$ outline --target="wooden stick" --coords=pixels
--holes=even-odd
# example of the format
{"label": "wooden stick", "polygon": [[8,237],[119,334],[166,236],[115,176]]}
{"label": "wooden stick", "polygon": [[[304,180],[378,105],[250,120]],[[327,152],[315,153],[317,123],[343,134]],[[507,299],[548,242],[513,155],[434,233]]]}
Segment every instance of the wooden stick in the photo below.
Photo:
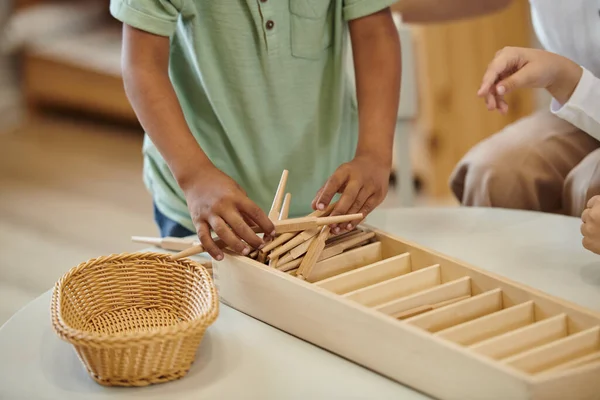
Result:
{"label": "wooden stick", "polygon": [[[287,242],[295,237],[300,232],[291,232],[287,233],[284,233],[278,236],[272,241],[263,247],[262,251],[266,253]],[[309,217],[318,217],[325,216],[329,215],[335,206],[336,203],[333,203],[328,206],[326,210],[317,210],[307,216]]]}
{"label": "wooden stick", "polygon": [[285,263],[280,264],[282,265],[277,266],[277,269],[281,271],[286,272],[292,269],[295,269],[300,266],[302,260],[300,259],[296,260],[283,264]]}
{"label": "wooden stick", "polygon": [[325,246],[325,242],[329,236],[330,230],[330,225],[325,225],[321,230],[317,238],[312,244],[309,248],[299,267],[297,275],[299,278],[305,280],[308,275],[310,274],[322,252]]}
{"label": "wooden stick", "polygon": [[150,237],[132,236],[131,239],[134,242],[138,243],[142,243],[159,247],[163,249],[175,251],[180,251],[185,250],[200,243],[196,240],[173,237],[166,237],[162,238],[158,237]]}
{"label": "wooden stick", "polygon": [[364,232],[363,230],[356,228],[355,228],[351,231],[338,234],[331,234],[330,237],[326,243],[327,245],[336,243],[341,240],[343,240],[349,237],[351,237]]}
{"label": "wooden stick", "polygon": [[280,212],[284,198],[285,188],[287,183],[288,175],[288,170],[284,170],[280,179],[280,181],[276,191],[272,205],[268,215],[269,219],[274,221],[279,219]]}
{"label": "wooden stick", "polygon": [[456,298],[447,300],[439,303],[433,304],[424,305],[408,310],[398,313],[393,315],[394,318],[399,319],[405,319],[416,315],[452,304],[465,299],[469,298],[470,296],[466,295],[462,296]]}
{"label": "wooden stick", "polygon": [[289,210],[291,205],[291,193],[287,193],[284,198],[283,203],[279,217],[280,220],[287,219],[289,214]]}
{"label": "wooden stick", "polygon": [[275,228],[275,232],[279,234],[288,232],[301,231],[322,226],[354,221],[363,219],[363,213],[359,214],[355,214],[323,217],[305,217],[289,219],[274,222]]}
{"label": "wooden stick", "polygon": [[336,242],[326,247],[318,261],[326,259],[342,253],[347,250],[355,246],[360,245],[365,242],[369,240],[375,236],[375,232],[367,232],[347,237]]}
{"label": "wooden stick", "polygon": [[[317,261],[321,261],[330,258],[356,246],[362,245],[376,235],[372,232],[367,232],[357,231],[361,233],[347,236],[329,244],[326,244],[325,248]],[[291,249],[289,253],[280,258],[281,263],[287,263],[304,255],[316,238],[314,236],[303,243]]]}
{"label": "wooden stick", "polygon": [[310,229],[302,232],[295,237],[291,240],[286,243],[273,251],[269,256],[270,257],[280,256],[285,253],[301,245],[312,238],[318,235],[320,229],[316,228],[314,229]]}
{"label": "wooden stick", "polygon": [[[291,201],[291,194],[287,193],[284,199],[281,212],[280,213],[279,218],[280,220],[288,218]],[[269,266],[274,268],[278,265],[279,261],[279,257],[277,256],[278,257],[274,257],[269,260]],[[265,254],[266,256],[266,253],[262,253]]]}
{"label": "wooden stick", "polygon": [[[174,255],[171,255],[171,259],[175,260],[187,257],[205,252],[205,248],[202,244],[198,243],[198,244],[192,246]],[[228,246],[222,239],[218,238],[215,240],[215,244],[221,249],[222,249]],[[257,226],[252,227],[252,230],[256,233],[261,233],[262,229]]]}

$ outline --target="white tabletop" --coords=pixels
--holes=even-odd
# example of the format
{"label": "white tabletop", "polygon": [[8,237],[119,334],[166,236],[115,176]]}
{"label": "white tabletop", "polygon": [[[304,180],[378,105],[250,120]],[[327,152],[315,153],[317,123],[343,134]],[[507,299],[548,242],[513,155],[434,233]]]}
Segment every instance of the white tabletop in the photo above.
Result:
{"label": "white tabletop", "polygon": [[[198,351],[198,359],[188,376],[178,381],[142,388],[108,388],[100,386],[90,379],[69,344],[60,341],[51,330],[48,292],[24,308],[0,328],[0,399],[175,399],[403,399],[416,400],[429,398],[352,363],[224,306],[216,323],[210,327]],[[435,249],[441,252],[593,309],[600,310],[600,257],[582,249],[577,218],[519,211],[463,208],[437,209],[416,209],[384,210],[373,213],[367,222],[384,230]]]}

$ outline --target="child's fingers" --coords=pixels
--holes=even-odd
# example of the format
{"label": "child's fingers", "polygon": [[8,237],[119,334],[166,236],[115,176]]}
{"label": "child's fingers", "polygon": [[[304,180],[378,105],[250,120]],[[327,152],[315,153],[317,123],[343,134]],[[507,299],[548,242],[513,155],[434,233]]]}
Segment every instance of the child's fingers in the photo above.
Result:
{"label": "child's fingers", "polygon": [[[316,199],[317,209],[324,210],[330,203],[336,193],[338,193],[345,184],[348,177],[347,173],[342,169],[338,169],[328,180],[324,186],[321,192]],[[339,201],[337,206],[336,204],[336,210],[339,206]]]}
{"label": "child's fingers", "polygon": [[268,217],[266,213],[257,205],[248,198],[244,198],[239,201],[238,206],[243,213],[253,221],[261,228],[265,235],[274,235],[275,228],[273,223]]}
{"label": "child's fingers", "polygon": [[478,92],[478,96],[486,96],[491,93],[494,93],[494,87],[497,87],[496,84],[500,77],[508,73],[515,64],[516,66],[519,57],[517,49],[507,48],[496,53],[496,55],[487,68],[482,79],[482,84]]}
{"label": "child's fingers", "polygon": [[498,94],[503,96],[517,89],[522,88],[528,87],[533,78],[531,69],[526,66],[524,68],[520,69],[513,74],[507,77],[496,84],[496,91]]}
{"label": "child's fingers", "polygon": [[246,222],[242,216],[236,212],[231,211],[228,215],[224,216],[226,221],[236,235],[244,241],[255,249],[257,249],[263,246],[263,241],[250,227]]}
{"label": "child's fingers", "polygon": [[226,243],[226,245],[236,252],[243,255],[248,255],[250,252],[250,248],[238,237],[234,234],[225,221],[221,216],[213,215],[209,218],[209,222],[212,228],[221,240]]}
{"label": "child's fingers", "polygon": [[487,109],[491,111],[495,109],[497,104],[496,101],[495,97],[493,93],[490,93],[486,95],[486,105]]}
{"label": "child's fingers", "polygon": [[[348,213],[348,211],[356,200],[359,193],[361,189],[361,183],[353,181],[348,184],[344,189],[341,196],[331,214],[332,216],[339,215],[344,215]],[[331,226],[334,233],[338,233],[342,230],[338,223]]]}
{"label": "child's fingers", "polygon": [[201,243],[205,250],[212,257],[217,260],[222,260],[223,256],[223,252],[218,246],[212,238],[209,225],[208,223],[203,221],[204,222],[200,222],[197,233]]}
{"label": "child's fingers", "polygon": [[[365,202],[361,208],[361,209],[356,212],[357,213],[361,213],[366,219],[366,216],[372,212],[375,208],[382,200],[383,199],[377,199],[376,195],[371,195]],[[355,227],[358,223],[353,221],[353,223]]]}
{"label": "child's fingers", "polygon": [[[366,187],[362,187],[355,200],[352,205],[347,212],[347,214],[354,214],[361,213],[360,209],[361,210],[365,208],[365,203],[373,196],[374,190],[368,189]],[[348,222],[344,228],[347,230],[352,230],[360,221],[352,221]]]}

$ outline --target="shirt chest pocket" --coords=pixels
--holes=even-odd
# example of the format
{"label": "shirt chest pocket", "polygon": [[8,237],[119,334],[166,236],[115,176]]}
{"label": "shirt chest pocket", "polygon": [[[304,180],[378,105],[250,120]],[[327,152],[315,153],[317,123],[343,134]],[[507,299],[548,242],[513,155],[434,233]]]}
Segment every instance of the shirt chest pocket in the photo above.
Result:
{"label": "shirt chest pocket", "polygon": [[331,0],[289,0],[290,4],[290,25],[291,51],[293,56],[308,59],[319,59],[323,57],[326,50],[332,45],[333,37],[332,28],[333,30],[333,5]]}

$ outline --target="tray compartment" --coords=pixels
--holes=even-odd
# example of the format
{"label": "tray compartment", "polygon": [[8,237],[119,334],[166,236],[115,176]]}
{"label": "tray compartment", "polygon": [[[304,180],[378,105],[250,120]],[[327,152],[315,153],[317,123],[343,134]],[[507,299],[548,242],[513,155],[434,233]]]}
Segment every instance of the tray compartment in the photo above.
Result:
{"label": "tray compartment", "polygon": [[368,265],[375,263],[384,259],[382,252],[382,244],[379,242],[374,242],[367,245],[357,248],[348,251],[333,257],[317,262],[311,273],[307,278],[307,282],[316,282],[334,276]]}
{"label": "tray compartment", "polygon": [[501,310],[503,306],[502,293],[501,289],[495,289],[474,296],[470,298],[458,302],[438,309],[406,319],[405,322],[434,333],[489,314]]}
{"label": "tray compartment", "polygon": [[533,301],[530,301],[525,303],[519,304],[452,327],[435,333],[437,336],[462,345],[470,345],[489,338],[533,323],[535,318]]}
{"label": "tray compartment", "polygon": [[514,368],[530,374],[536,374],[554,367],[570,362],[574,360],[600,351],[600,327],[597,326],[592,328],[582,331],[520,353],[502,359],[501,362]]}
{"label": "tray compartment", "polygon": [[375,307],[374,310],[378,311],[396,318],[401,315],[407,312],[421,307],[434,306],[436,304],[471,295],[471,280],[468,276],[442,284],[437,286],[386,302]]}
{"label": "tray compartment", "polygon": [[356,290],[407,274],[412,271],[412,265],[409,253],[402,253],[402,254],[385,259],[326,279],[315,282],[315,285],[322,288],[341,295]]}
{"label": "tray compartment", "polygon": [[509,332],[479,342],[470,346],[471,350],[480,354],[496,359],[502,359],[533,348],[567,336],[568,333],[567,314],[560,314],[553,317],[548,318]]}
{"label": "tray compartment", "polygon": [[428,289],[441,285],[441,274],[439,265],[435,265],[430,267],[406,274],[384,281],[347,293],[343,297],[352,300],[369,307],[372,307]]}

